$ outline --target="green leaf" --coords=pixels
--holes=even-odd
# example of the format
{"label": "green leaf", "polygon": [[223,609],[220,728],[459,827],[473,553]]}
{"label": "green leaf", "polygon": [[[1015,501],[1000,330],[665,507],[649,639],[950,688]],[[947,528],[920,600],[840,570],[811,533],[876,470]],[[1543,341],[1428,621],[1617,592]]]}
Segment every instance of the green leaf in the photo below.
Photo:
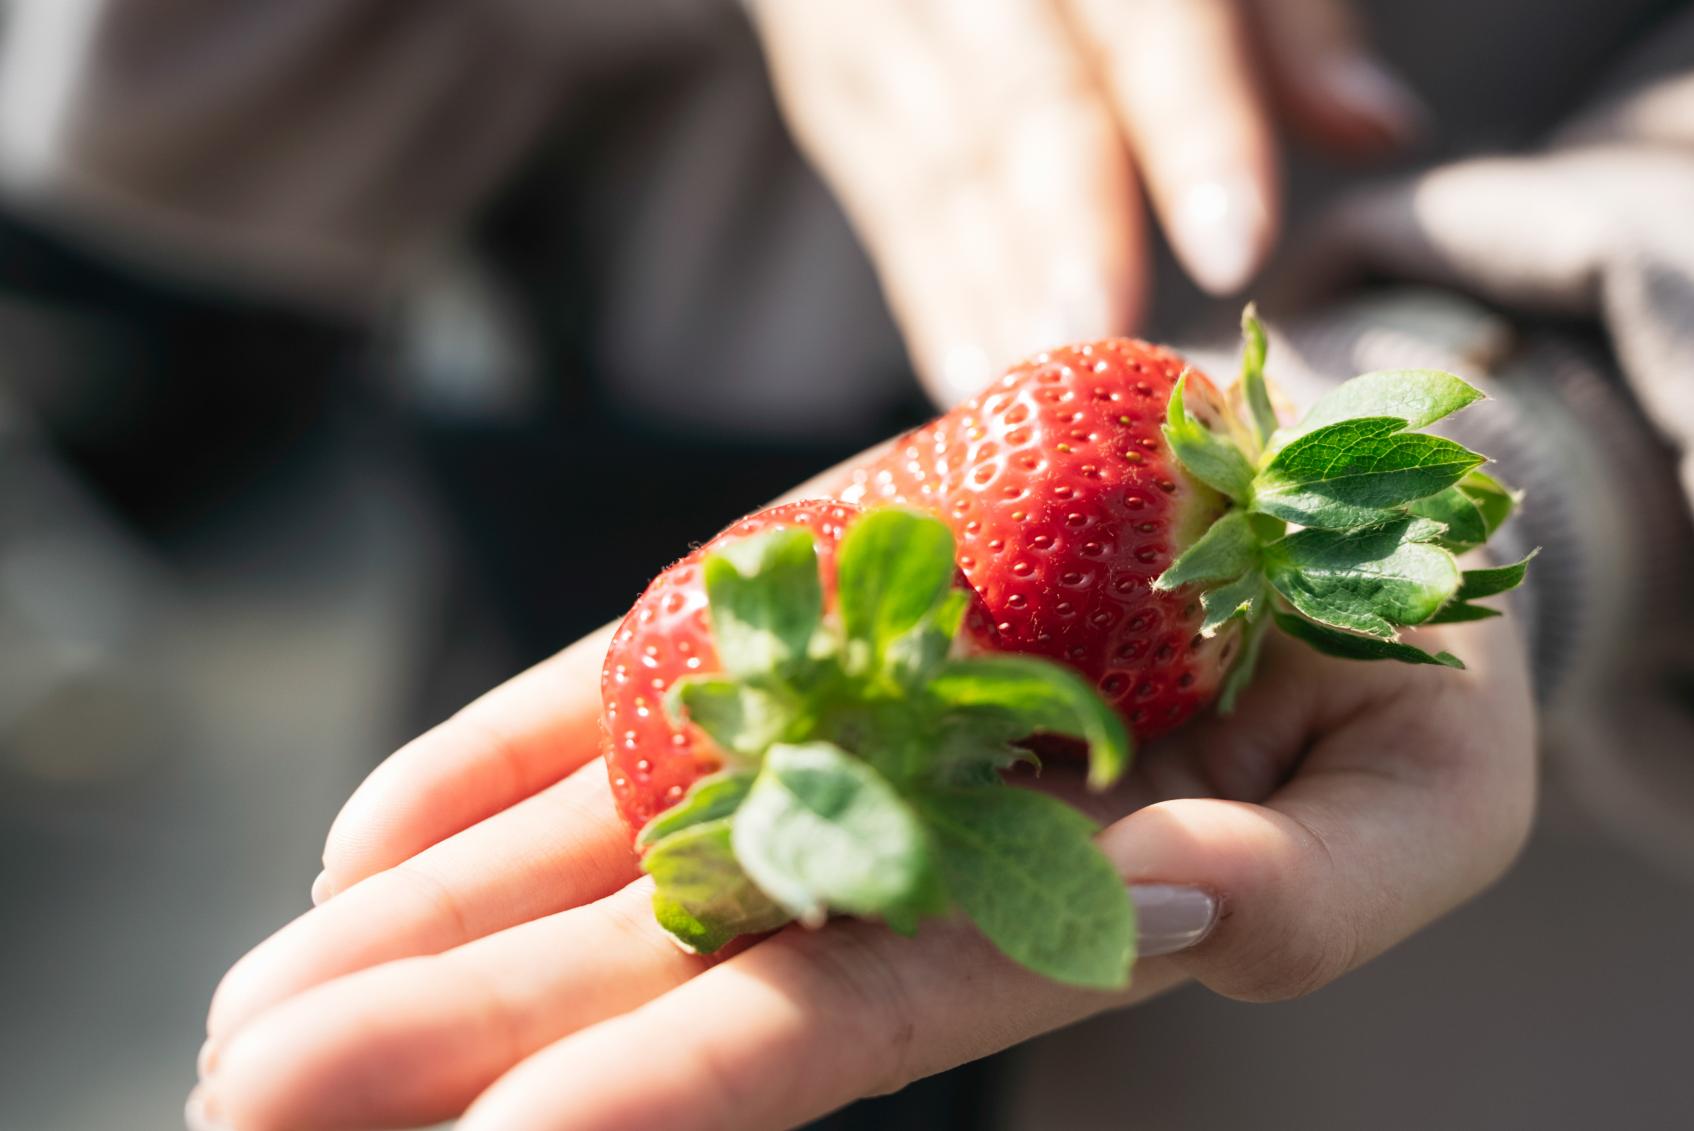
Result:
{"label": "green leaf", "polygon": [[1405,420],[1407,429],[1423,428],[1484,398],[1482,392],[1452,374],[1434,370],[1398,370],[1372,372],[1348,380],[1315,402],[1297,425],[1280,438],[1284,443],[1333,423],[1356,418],[1387,417]]}
{"label": "green leaf", "polygon": [[781,739],[794,724],[798,713],[793,703],[781,695],[729,678],[711,676],[707,677],[687,677],[675,683],[665,697],[666,709],[673,719],[685,717],[703,730],[723,750],[746,759],[756,759],[769,745]]}
{"label": "green leaf", "polygon": [[1258,565],[1260,545],[1248,515],[1243,511],[1231,510],[1214,522],[1210,528],[1172,563],[1153,583],[1154,590],[1170,590],[1193,582],[1233,580]]}
{"label": "green leaf", "polygon": [[971,595],[963,589],[951,589],[941,600],[914,628],[888,641],[884,661],[888,671],[900,685],[914,691],[926,684],[934,669],[946,660],[970,602]]}
{"label": "green leaf", "polygon": [[1497,617],[1503,615],[1500,610],[1484,606],[1455,601],[1450,603],[1428,620],[1426,624],[1460,623],[1477,621]]}
{"label": "green leaf", "polygon": [[735,817],[733,843],[736,857],[757,886],[795,917],[810,926],[820,925],[831,908],[862,917],[896,915],[928,890],[926,874],[930,867],[928,840],[916,816],[885,779],[864,762],[825,742],[776,746],[767,753],[764,767]]}
{"label": "green leaf", "polygon": [[822,619],[822,593],[813,535],[804,530],[778,530],[727,542],[706,557],[702,565],[714,642],[722,667],[732,675],[745,678],[790,678],[806,665],[808,646]]}
{"label": "green leaf", "polygon": [[1434,664],[1462,670],[1464,665],[1458,658],[1444,651],[1432,655],[1411,645],[1341,632],[1312,622],[1295,615],[1277,612],[1274,616],[1278,627],[1287,634],[1306,643],[1324,654],[1346,659],[1365,660],[1394,660],[1415,664]]}
{"label": "green leaf", "polygon": [[837,554],[838,609],[847,639],[866,642],[876,663],[881,664],[891,642],[914,629],[950,591],[956,575],[953,537],[945,522],[899,508],[875,508],[848,527]]}
{"label": "green leaf", "polygon": [[1304,615],[1324,624],[1387,638],[1394,638],[1397,626],[1422,623],[1453,597],[1460,585],[1460,572],[1450,553],[1439,547],[1407,539],[1417,521],[1403,519],[1365,531],[1345,532],[1302,530],[1266,548],[1266,575],[1272,586]]}
{"label": "green leaf", "polygon": [[1407,508],[1409,513],[1440,523],[1446,528],[1440,539],[1441,545],[1457,554],[1486,542],[1490,533],[1483,514],[1471,497],[1462,490],[1462,485],[1455,485],[1435,495],[1411,503]]}
{"label": "green leaf", "polygon": [[992,943],[1013,960],[1042,975],[1071,985],[1116,990],[1127,984],[1135,946],[1135,913],[1122,878],[1091,840],[1096,827],[1087,818],[1049,796],[1022,789],[994,786],[926,793],[915,798],[937,845],[940,872],[949,894]]}
{"label": "green leaf", "polygon": [[636,842],[638,847],[647,847],[686,828],[727,817],[734,813],[745,798],[752,785],[755,775],[747,770],[713,774],[697,780],[680,801],[651,820],[641,831]]}
{"label": "green leaf", "polygon": [[1477,507],[1483,518],[1487,534],[1491,536],[1502,525],[1515,509],[1521,497],[1521,493],[1510,490],[1493,477],[1478,469],[1469,473],[1458,485]]}
{"label": "green leaf", "polygon": [[1241,325],[1244,341],[1240,378],[1243,399],[1251,419],[1255,439],[1262,449],[1278,429],[1278,421],[1270,399],[1264,376],[1264,366],[1268,349],[1267,338],[1254,304],[1249,303],[1243,311]]}
{"label": "green leaf", "polygon": [[1224,716],[1232,713],[1239,697],[1250,684],[1256,673],[1264,638],[1270,622],[1262,613],[1249,619],[1243,630],[1241,652],[1221,684],[1218,701],[1218,712]]}
{"label": "green leaf", "polygon": [[659,924],[687,948],[700,953],[710,953],[737,936],[773,930],[791,919],[750,880],[733,855],[731,819],[722,818],[688,827],[657,842],[645,853],[640,866],[657,881],[652,904]]}
{"label": "green leaf", "polygon": [[1238,446],[1226,436],[1213,432],[1188,413],[1185,400],[1187,375],[1185,371],[1172,389],[1162,430],[1173,454],[1186,470],[1196,478],[1244,505],[1249,496],[1253,475],[1252,468]]}
{"label": "green leaf", "polygon": [[1468,570],[1464,571],[1461,584],[1455,598],[1460,601],[1470,601],[1499,594],[1516,588],[1523,583],[1529,563],[1540,553],[1538,547],[1519,562],[1500,567]]}
{"label": "green leaf", "polygon": [[1442,491],[1484,461],[1482,457],[1452,441],[1440,437],[1404,431],[1405,421],[1390,417],[1370,417],[1333,423],[1292,441],[1279,452],[1255,482],[1253,509],[1305,526],[1327,529],[1348,529],[1381,522],[1390,509]]}
{"label": "green leaf", "polygon": [[1265,579],[1262,573],[1256,570],[1229,583],[1202,593],[1201,601],[1204,612],[1200,635],[1211,638],[1229,621],[1237,617],[1251,618],[1263,596]]}
{"label": "green leaf", "polygon": [[1119,716],[1092,687],[1069,670],[1047,661],[1022,656],[997,656],[954,661],[942,667],[929,683],[929,695],[947,710],[982,708],[1017,720],[1023,728],[1023,736],[1043,732],[1079,738],[1088,743],[1090,787],[1102,789],[1116,781],[1128,764],[1132,742]]}

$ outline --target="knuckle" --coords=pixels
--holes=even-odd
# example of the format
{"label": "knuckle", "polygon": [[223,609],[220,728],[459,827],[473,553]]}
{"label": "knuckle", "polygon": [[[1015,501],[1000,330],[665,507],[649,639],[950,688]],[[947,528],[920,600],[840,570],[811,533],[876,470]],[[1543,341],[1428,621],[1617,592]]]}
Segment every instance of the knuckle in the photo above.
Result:
{"label": "knuckle", "polygon": [[[912,1065],[917,1028],[911,988],[880,943],[877,934],[858,923],[844,923],[804,951],[835,1016],[848,1021],[854,1030],[851,1046],[867,1059],[862,1067],[865,1094],[884,1094],[899,1090],[918,1076]],[[835,1044],[819,1051],[833,1059],[840,1048]]]}

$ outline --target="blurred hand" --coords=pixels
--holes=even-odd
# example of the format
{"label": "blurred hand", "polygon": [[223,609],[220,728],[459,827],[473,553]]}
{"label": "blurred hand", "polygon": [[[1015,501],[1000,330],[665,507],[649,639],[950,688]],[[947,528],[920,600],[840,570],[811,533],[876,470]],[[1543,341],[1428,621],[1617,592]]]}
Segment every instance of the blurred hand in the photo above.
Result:
{"label": "blurred hand", "polygon": [[[1203,889],[1222,906],[1214,928],[1191,950],[1141,961],[1128,994],[1106,995],[1057,986],[1014,966],[963,925],[932,921],[912,940],[873,924],[839,920],[816,932],[791,927],[715,962],[679,951],[657,927],[598,755],[598,673],[609,632],[598,633],[503,686],[391,757],[353,796],[329,833],[319,905],[247,955],[224,979],[212,1005],[202,1087],[189,1103],[201,1125],[260,1131],[427,1124],[469,1109],[461,1131],[662,1128],[672,1131],[773,1131],[1191,978],[1235,999],[1272,1000],[1304,994],[1353,968],[1474,894],[1501,873],[1525,837],[1533,801],[1532,716],[1520,646],[1499,620],[1421,634],[1424,647],[1457,646],[1471,662],[1469,671],[1336,662],[1273,638],[1262,674],[1230,719],[1207,718],[1143,752],[1130,781],[1085,803],[1108,824],[1100,841],[1128,881]],[[1042,784],[1084,796],[1057,766]]]}
{"label": "blurred hand", "polygon": [[750,0],[782,105],[800,143],[836,191],[871,255],[923,381],[936,400],[947,406],[973,393],[1007,362],[1054,343],[1130,332],[1144,311],[1149,242],[1139,196],[1143,187],[1186,270],[1207,290],[1222,295],[1241,289],[1260,264],[1276,234],[1280,203],[1271,104],[1314,141],[1347,154],[1370,155],[1408,140],[1419,124],[1418,102],[1364,49],[1342,0]]}

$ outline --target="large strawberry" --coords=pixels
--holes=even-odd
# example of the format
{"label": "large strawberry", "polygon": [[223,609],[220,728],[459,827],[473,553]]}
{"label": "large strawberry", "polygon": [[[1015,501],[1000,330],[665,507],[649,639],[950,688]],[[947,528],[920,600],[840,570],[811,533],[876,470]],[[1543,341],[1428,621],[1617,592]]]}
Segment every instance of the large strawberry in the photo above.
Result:
{"label": "large strawberry", "polygon": [[1400,626],[1492,615],[1468,600],[1517,584],[1522,565],[1462,576],[1452,554],[1484,542],[1514,505],[1511,495],[1478,468],[1484,458],[1449,440],[1414,431],[1478,400],[1481,393],[1454,376],[1431,371],[1376,372],[1346,383],[1315,405],[1295,427],[1279,428],[1263,378],[1265,337],[1249,308],[1242,378],[1227,403],[1205,376],[1167,348],[1136,340],[1114,339],[1054,349],[1019,364],[975,398],[896,442],[879,459],[844,476],[834,491],[847,502],[883,501],[924,508],[947,521],[960,543],[960,566],[984,601],[1003,649],[1061,660],[1093,682],[1143,741],[1168,731],[1222,694],[1226,710],[1250,675],[1264,628],[1272,622],[1324,651],[1355,657],[1458,664],[1447,653],[1432,657],[1397,640]]}
{"label": "large strawberry", "polygon": [[794,919],[815,925],[832,911],[882,918],[902,930],[957,903],[1009,955],[1056,978],[1100,987],[1123,984],[1134,948],[1133,913],[1116,872],[1091,843],[1091,822],[1045,795],[1000,784],[999,771],[1033,755],[1013,743],[1038,732],[1070,736],[1088,745],[1093,783],[1113,781],[1128,759],[1128,737],[1116,715],[1067,668],[1027,657],[961,654],[957,643],[975,599],[955,565],[954,542],[943,522],[905,510],[803,501],[753,515],[664,572],[651,584],[613,637],[603,674],[606,757],[619,810],[638,833],[644,868],[655,877],[657,917],[682,943],[702,951]]}

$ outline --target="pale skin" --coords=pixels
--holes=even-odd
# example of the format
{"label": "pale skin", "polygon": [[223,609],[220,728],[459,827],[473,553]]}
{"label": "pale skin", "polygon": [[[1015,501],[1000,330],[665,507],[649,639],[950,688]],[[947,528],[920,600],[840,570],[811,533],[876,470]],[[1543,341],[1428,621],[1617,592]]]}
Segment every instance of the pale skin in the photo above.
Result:
{"label": "pale skin", "polygon": [[[871,923],[836,921],[815,932],[793,927],[714,960],[683,954],[657,927],[598,755],[598,675],[608,633],[594,634],[493,691],[393,755],[364,782],[334,822],[325,850],[324,901],[253,950],[226,975],[213,1001],[197,1113],[238,1131],[279,1131],[426,1124],[464,1112],[463,1131],[777,1130],[1091,1015],[1129,1005],[1189,980],[1232,998],[1264,1002],[1302,995],[1353,969],[1478,892],[1505,870],[1527,834],[1534,798],[1533,720],[1521,646],[1505,620],[1419,632],[1418,643],[1462,652],[1468,671],[1329,660],[1281,638],[1269,643],[1263,672],[1231,718],[1205,717],[1142,752],[1132,773],[1114,792],[1085,801],[1105,825],[1098,842],[1128,881],[1199,885],[1222,900],[1218,926],[1192,950],[1139,963],[1129,992],[1113,995],[1059,987],[1008,963],[962,923],[936,920],[908,940]],[[1077,798],[1073,776],[1057,767],[1046,782]]]}
{"label": "pale skin", "polygon": [[1213,294],[1234,294],[1247,283],[1275,242],[1280,213],[1276,128],[1285,125],[1329,152],[1354,157],[1381,155],[1412,140],[1422,127],[1421,104],[1368,49],[1349,8],[1338,0],[861,0],[850,4],[797,0],[749,0],[780,104],[797,140],[843,204],[872,259],[921,379],[942,405],[964,399],[1007,363],[1055,343],[1131,332],[1147,311],[1152,215],[1194,281]]}

